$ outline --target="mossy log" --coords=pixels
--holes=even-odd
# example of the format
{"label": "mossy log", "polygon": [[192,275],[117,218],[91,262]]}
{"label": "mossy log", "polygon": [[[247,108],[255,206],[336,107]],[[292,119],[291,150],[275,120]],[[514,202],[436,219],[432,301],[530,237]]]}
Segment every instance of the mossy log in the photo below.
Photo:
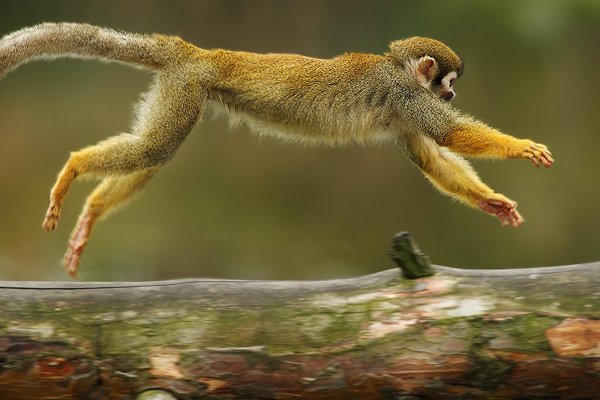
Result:
{"label": "mossy log", "polygon": [[[404,278],[399,268],[357,278],[323,281],[248,281],[196,279],[139,283],[70,283],[0,282],[0,399],[151,399],[166,398],[193,399],[600,399],[600,262],[572,266],[503,270],[462,270],[432,265],[433,275],[411,280]],[[396,238],[393,255],[405,268],[407,260],[428,264],[427,258],[411,247],[401,251],[403,236]],[[410,257],[398,257],[397,251],[415,253]]]}

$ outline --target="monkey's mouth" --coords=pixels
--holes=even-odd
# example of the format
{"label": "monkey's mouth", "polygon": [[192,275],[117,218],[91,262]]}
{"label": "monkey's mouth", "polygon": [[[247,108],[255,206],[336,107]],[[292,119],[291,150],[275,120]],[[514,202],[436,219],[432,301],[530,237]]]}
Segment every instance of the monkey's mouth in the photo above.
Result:
{"label": "monkey's mouth", "polygon": [[455,93],[451,91],[449,91],[442,95],[441,98],[442,99],[446,101],[450,101],[451,100],[455,97]]}

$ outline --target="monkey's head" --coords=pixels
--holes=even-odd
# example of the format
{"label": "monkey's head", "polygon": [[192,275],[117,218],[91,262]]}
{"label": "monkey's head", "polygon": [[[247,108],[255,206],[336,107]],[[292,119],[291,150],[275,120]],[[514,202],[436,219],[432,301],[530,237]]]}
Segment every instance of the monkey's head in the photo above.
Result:
{"label": "monkey's head", "polygon": [[391,42],[389,47],[391,51],[388,55],[390,56],[397,62],[424,87],[430,90],[444,100],[449,101],[456,96],[453,87],[454,81],[463,73],[463,64],[459,56],[450,48],[441,42],[433,39],[421,37],[411,37],[406,39]]}

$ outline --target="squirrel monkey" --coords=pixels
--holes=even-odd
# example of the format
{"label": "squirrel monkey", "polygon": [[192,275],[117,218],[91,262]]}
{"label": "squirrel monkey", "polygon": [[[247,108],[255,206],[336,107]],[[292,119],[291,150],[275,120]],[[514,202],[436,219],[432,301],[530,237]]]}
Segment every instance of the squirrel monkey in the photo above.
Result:
{"label": "squirrel monkey", "polygon": [[329,59],[320,59],[291,54],[258,54],[217,49],[204,50],[173,36],[132,34],[79,23],[44,23],[8,34],[0,40],[0,78],[16,67],[30,60],[63,57],[88,58],[125,63],[153,71],[154,78],[150,88],[136,108],[136,116],[129,132],[117,135],[71,154],[51,190],[49,205],[42,226],[47,231],[55,230],[65,196],[76,178],[87,176],[102,178],[101,182],[87,199],[71,237],[63,262],[69,274],[76,275],[80,258],[96,222],[127,202],[140,192],[158,170],[171,158],[209,104],[225,107],[235,122],[244,122],[255,131],[290,141],[311,144],[379,143],[390,142],[398,145],[438,189],[466,204],[497,216],[504,225],[518,226],[524,221],[516,209],[517,204],[484,184],[470,165],[461,155],[491,158],[526,158],[535,165],[549,167],[554,161],[545,145],[507,135],[453,108],[448,102],[454,97],[453,82],[462,72],[462,62],[455,52],[441,42],[429,38],[415,37],[392,42],[388,53],[383,55],[348,53]]}

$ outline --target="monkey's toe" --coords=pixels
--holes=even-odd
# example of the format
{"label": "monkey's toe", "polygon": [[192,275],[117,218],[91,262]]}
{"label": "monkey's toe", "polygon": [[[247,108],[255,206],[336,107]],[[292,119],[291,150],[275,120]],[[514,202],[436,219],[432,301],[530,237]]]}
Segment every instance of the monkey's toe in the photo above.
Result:
{"label": "monkey's toe", "polygon": [[78,273],[78,267],[82,250],[83,249],[76,249],[69,247],[62,260],[62,263],[70,277],[76,278]]}
{"label": "monkey's toe", "polygon": [[56,229],[58,223],[59,215],[58,211],[53,207],[49,207],[42,224],[42,229],[48,232]]}

